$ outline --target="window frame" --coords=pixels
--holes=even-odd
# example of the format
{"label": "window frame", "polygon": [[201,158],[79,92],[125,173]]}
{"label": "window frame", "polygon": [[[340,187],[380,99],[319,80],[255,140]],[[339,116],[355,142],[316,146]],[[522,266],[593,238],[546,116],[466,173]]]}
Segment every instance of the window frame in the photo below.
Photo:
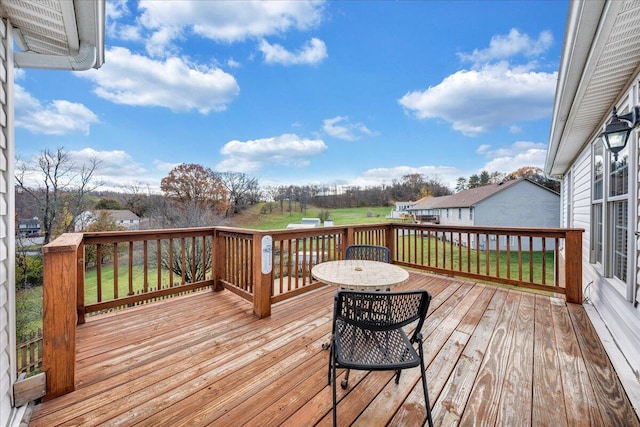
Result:
{"label": "window frame", "polygon": [[[637,239],[634,235],[636,211],[635,207],[637,186],[634,179],[638,172],[636,159],[637,153],[638,133],[637,128],[631,135],[625,149],[618,154],[618,162],[614,162],[614,157],[606,147],[600,136],[591,145],[591,189],[589,211],[590,217],[589,262],[615,290],[628,301],[635,301],[635,272],[638,253],[635,248]],[[624,253],[616,253],[616,237],[621,237],[615,233],[623,229]],[[602,166],[597,174],[596,163],[599,149],[601,152]],[[622,279],[616,271],[616,262],[623,265],[624,270]],[[627,159],[622,170],[617,165],[621,159]],[[623,174],[622,180],[616,182],[616,174]],[[624,212],[616,211],[620,206],[624,205]],[[625,112],[629,106],[624,106],[619,111]],[[623,219],[624,225],[617,222],[618,218]]]}

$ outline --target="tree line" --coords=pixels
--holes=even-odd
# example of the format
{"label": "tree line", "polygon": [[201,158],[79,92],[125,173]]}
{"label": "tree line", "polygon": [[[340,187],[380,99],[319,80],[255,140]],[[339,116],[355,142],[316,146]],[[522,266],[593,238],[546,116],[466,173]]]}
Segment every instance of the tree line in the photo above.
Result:
{"label": "tree line", "polygon": [[[54,151],[46,149],[29,163],[19,163],[16,174],[16,219],[38,217],[41,224],[41,234],[45,244],[61,234],[75,231],[76,218],[86,210],[128,209],[146,221],[146,228],[174,228],[230,224],[233,216],[260,202],[264,202],[261,213],[306,211],[310,205],[327,212],[331,209],[362,207],[391,206],[397,201],[415,201],[427,196],[437,197],[454,193],[439,178],[415,173],[405,175],[386,184],[375,186],[303,185],[274,185],[261,188],[257,178],[238,172],[219,172],[198,164],[181,164],[172,169],[160,182],[161,194],[153,194],[148,188],[132,185],[119,192],[99,191],[103,184],[95,179],[101,164],[96,158],[77,164],[63,147]],[[508,174],[484,171],[479,174],[458,178],[456,185],[456,191],[524,177],[559,192],[559,183],[546,177],[539,168],[525,167]],[[18,248],[17,253],[18,283],[27,284],[36,280],[32,276],[34,261]],[[109,215],[102,213],[81,231],[104,231],[117,230],[118,226]]]}

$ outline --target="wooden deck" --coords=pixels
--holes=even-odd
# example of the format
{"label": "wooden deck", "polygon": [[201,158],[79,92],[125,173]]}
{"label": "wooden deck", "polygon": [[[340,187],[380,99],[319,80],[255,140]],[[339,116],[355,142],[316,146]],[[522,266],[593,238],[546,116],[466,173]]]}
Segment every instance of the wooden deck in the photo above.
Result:
{"label": "wooden deck", "polygon": [[[204,292],[92,318],[78,328],[76,391],[36,406],[30,425],[50,427],[60,425],[226,426],[331,425],[331,389],[327,384],[328,352],[321,348],[330,334],[334,288],[327,287],[274,306],[272,317],[258,320],[251,313],[251,305],[231,292]],[[424,288],[434,295],[424,329],[428,384],[435,425],[566,426],[640,426],[639,422],[582,307],[553,298],[413,272],[406,289]],[[405,370],[397,386],[388,372],[352,372],[348,391],[339,390],[338,424],[372,426],[383,425],[409,426],[422,425],[426,417],[418,370]]]}

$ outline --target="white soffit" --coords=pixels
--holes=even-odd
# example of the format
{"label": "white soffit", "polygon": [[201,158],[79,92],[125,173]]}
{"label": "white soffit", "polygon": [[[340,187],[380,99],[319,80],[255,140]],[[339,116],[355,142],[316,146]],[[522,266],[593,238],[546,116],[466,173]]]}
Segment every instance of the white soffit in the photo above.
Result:
{"label": "white soffit", "polygon": [[[638,72],[640,64],[640,0],[617,1],[613,0],[605,4],[601,16],[582,16],[574,21],[568,20],[567,33],[574,36],[565,40],[560,76],[565,76],[565,81],[559,80],[556,96],[550,141],[545,171],[554,175],[562,175],[567,171],[575,157],[584,146],[595,138],[610,115],[611,108],[623,95]],[[580,1],[572,3],[570,7],[586,9],[596,3],[591,0],[587,0],[582,5]],[[579,52],[577,47],[586,41],[591,41],[588,52]],[[574,54],[579,55],[588,55],[582,61],[578,58],[571,58]],[[599,13],[597,8],[593,8],[589,11],[592,15]],[[579,79],[579,83],[575,86],[575,79]],[[595,19],[598,26],[592,25]]]}
{"label": "white soffit", "polygon": [[25,51],[44,54],[70,55],[79,49],[79,42],[72,1],[51,0],[39,2],[24,0],[0,0],[2,15],[8,17],[16,30],[16,39],[21,51]]}
{"label": "white soffit", "polygon": [[14,32],[14,36],[18,49],[14,56],[16,66],[27,68],[79,69],[98,68],[103,62],[104,40],[104,0],[0,0],[0,16],[9,20]]}

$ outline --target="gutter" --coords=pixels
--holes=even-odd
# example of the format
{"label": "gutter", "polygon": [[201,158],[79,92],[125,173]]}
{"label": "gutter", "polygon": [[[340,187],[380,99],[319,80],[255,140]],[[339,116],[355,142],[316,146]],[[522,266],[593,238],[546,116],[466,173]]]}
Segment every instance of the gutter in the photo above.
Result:
{"label": "gutter", "polygon": [[21,68],[52,69],[59,70],[85,71],[95,67],[98,57],[98,52],[96,47],[89,43],[82,41],[77,55],[73,56],[49,55],[25,52],[14,52],[14,63],[16,67]]}

